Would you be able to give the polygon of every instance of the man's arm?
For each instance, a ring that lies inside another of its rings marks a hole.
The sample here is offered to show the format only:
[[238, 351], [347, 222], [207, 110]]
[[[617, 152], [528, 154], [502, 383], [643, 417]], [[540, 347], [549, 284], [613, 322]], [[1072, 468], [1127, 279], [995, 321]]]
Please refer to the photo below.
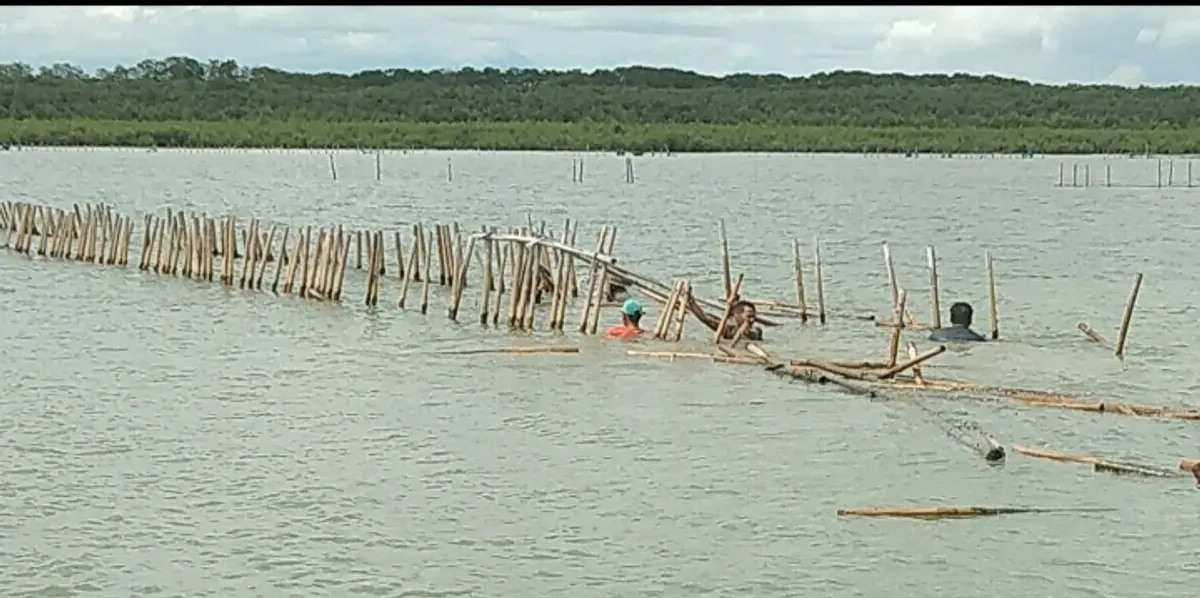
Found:
[[[689, 291], [686, 298], [687, 307], [692, 314], [712, 331], [716, 331], [720, 323], [719, 318], [714, 317], [704, 312], [695, 299]], [[728, 325], [725, 332], [728, 338]]]

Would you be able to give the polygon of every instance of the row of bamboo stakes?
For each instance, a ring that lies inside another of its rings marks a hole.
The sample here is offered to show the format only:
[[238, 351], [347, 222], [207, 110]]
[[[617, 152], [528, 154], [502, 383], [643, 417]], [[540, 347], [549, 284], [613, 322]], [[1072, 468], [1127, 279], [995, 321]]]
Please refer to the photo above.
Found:
[[0, 220], [4, 233], [1, 247], [10, 248], [20, 253], [59, 259], [71, 259], [99, 264], [123, 266], [128, 262], [129, 246], [133, 228], [131, 220], [114, 211], [111, 206], [100, 204], [81, 207], [77, 204], [70, 210], [17, 202], [0, 203]]
[[[528, 226], [510, 229], [506, 234], [485, 226], [479, 233], [465, 233], [457, 223], [412, 226], [412, 240], [406, 257], [400, 231], [394, 232], [394, 251], [399, 290], [396, 306], [403, 310], [415, 294], [421, 314], [428, 311], [431, 284], [449, 287], [448, 317], [459, 320], [465, 289], [471, 285], [470, 268], [476, 263], [481, 270], [479, 322], [531, 331], [543, 311], [551, 331], [565, 331], [569, 303], [583, 293], [585, 300], [578, 322], [579, 332], [596, 335], [601, 313], [614, 284], [633, 284], [665, 304], [669, 288], [672, 302], [662, 313], [660, 339], [680, 340], [686, 313], [682, 280], [672, 287], [616, 267], [612, 254], [617, 232], [615, 225], [602, 228], [593, 253], [574, 248], [578, 226], [568, 218], [559, 236], [547, 235], [545, 222], [536, 228], [530, 217]], [[147, 214], [143, 217], [138, 269], [168, 276], [210, 281], [245, 289], [262, 290], [267, 283], [271, 292], [324, 301], [341, 301], [347, 268], [366, 269], [365, 305], [378, 308], [384, 276], [387, 272], [385, 238], [383, 231], [347, 231], [341, 226], [266, 227], [257, 218], [243, 224], [234, 216], [217, 217], [168, 209], [164, 215]], [[5, 247], [57, 258], [80, 240], [74, 258], [126, 265], [136, 222], [101, 204], [64, 210], [26, 203], [0, 202]], [[579, 267], [587, 267], [586, 282], [580, 284]], [[55, 234], [66, 225], [73, 233], [65, 236]]]

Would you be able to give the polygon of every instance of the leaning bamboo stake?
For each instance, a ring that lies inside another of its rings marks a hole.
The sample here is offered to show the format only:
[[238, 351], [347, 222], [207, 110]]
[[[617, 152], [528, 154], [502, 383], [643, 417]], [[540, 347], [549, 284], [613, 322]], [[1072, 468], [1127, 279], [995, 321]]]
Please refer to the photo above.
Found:
[[814, 266], [816, 282], [818, 318], [819, 323], [823, 325], [826, 323], [826, 311], [825, 307], [823, 282], [822, 265], [820, 250], [820, 243], [819, 239], [814, 239]]
[[726, 297], [731, 296], [732, 282], [728, 239], [724, 219], [719, 219], [719, 228], [722, 256], [723, 288]]
[[489, 238], [484, 238], [484, 268], [482, 285], [482, 299], [480, 315], [480, 324], [486, 326], [488, 321], [489, 314], [491, 306], [491, 298], [494, 285], [493, 278], [493, 254], [495, 245], [495, 241]]
[[[597, 333], [598, 323], [601, 310], [601, 304], [609, 284], [609, 278], [610, 268], [608, 262], [602, 262], [600, 266], [598, 275], [600, 286], [597, 293], [593, 310], [591, 314], [591, 320], [589, 324], [589, 334], [594, 335]], [[618, 228], [615, 224], [609, 228], [609, 233], [606, 245], [604, 247], [604, 254], [611, 256]]]
[[1055, 513], [1085, 513], [1104, 512], [1116, 510], [1109, 508], [1056, 508], [954, 506], [950, 507], [887, 507], [845, 508], [837, 510], [837, 516], [886, 517], [915, 518], [927, 519], [967, 518], [1013, 514]]
[[397, 270], [397, 278], [403, 278], [405, 274], [405, 262], [402, 245], [402, 239], [401, 232], [398, 230], [394, 232], [394, 239]]
[[[433, 243], [433, 231], [422, 239], [423, 263], [423, 271], [420, 310], [420, 314], [426, 314], [428, 307], [430, 279], [431, 277], [431, 261], [432, 257], [429, 245]], [[422, 226], [422, 235], [426, 235]]]
[[526, 287], [525, 291], [524, 310], [521, 315], [522, 329], [527, 330], [533, 330], [535, 325], [536, 297], [539, 281], [539, 270], [541, 263], [542, 246], [536, 242], [529, 249], [529, 257]]
[[1116, 343], [1115, 350], [1115, 356], [1120, 360], [1124, 360], [1125, 349], [1129, 328], [1131, 323], [1135, 304], [1138, 296], [1143, 278], [1143, 273], [1137, 273], [1135, 279], [1133, 287], [1123, 313], [1121, 326]]
[[410, 247], [409, 262], [408, 267], [404, 269], [403, 278], [401, 285], [400, 293], [397, 304], [398, 309], [404, 309], [406, 304], [409, 289], [418, 271], [417, 266], [418, 259], [421, 254], [420, 248], [423, 235], [417, 225], [413, 226], [413, 241]]
[[999, 332], [997, 300], [996, 286], [994, 268], [994, 264], [991, 252], [985, 252], [985, 258], [988, 281], [989, 293], [989, 308], [990, 338], [996, 341], [999, 337]]
[[503, 243], [502, 245], [500, 240], [492, 239], [497, 256], [496, 287], [496, 296], [491, 317], [492, 326], [497, 328], [500, 324], [500, 314], [502, 309], [504, 293], [506, 289], [505, 276], [505, 272], [509, 268], [512, 261], [512, 247], [510, 243]]
[[341, 301], [343, 286], [344, 288], [344, 279], [349, 260], [350, 242], [349, 237], [343, 237], [340, 247], [340, 251], [336, 265], [336, 272], [333, 285], [334, 285], [333, 298], [336, 301]]
[[735, 299], [738, 295], [744, 279], [744, 274], [739, 274], [736, 281], [731, 288], [725, 300], [725, 308], [717, 328], [714, 333], [713, 344], [718, 345], [723, 337], [725, 329], [736, 303]]
[[285, 267], [290, 268], [291, 264], [288, 258], [289, 254], [288, 243], [290, 235], [290, 227], [285, 226], [278, 259], [276, 261], [276, 265], [275, 272], [271, 288], [272, 292], [278, 294], [279, 286], [281, 275]]
[[265, 274], [268, 264], [268, 257], [270, 256], [276, 232], [276, 225], [272, 225], [267, 236], [267, 240], [265, 245], [262, 249], [262, 259], [259, 265], [257, 275], [254, 280], [253, 284], [253, 288], [257, 290], [261, 290], [262, 280]]
[[602, 292], [598, 279], [599, 261], [593, 258], [599, 255], [605, 247], [605, 239], [609, 228], [606, 224], [600, 231], [592, 260], [589, 260], [589, 266], [587, 278], [588, 283], [585, 298], [585, 305], [581, 315], [579, 331], [586, 334], [591, 311], [594, 304], [598, 307], [600, 298], [598, 297]]
[[[913, 381], [920, 386], [925, 386], [922, 369], [919, 363], [911, 366]], [[914, 342], [910, 341], [907, 345], [907, 351], [910, 361], [915, 361], [918, 356], [917, 348]]]
[[672, 312], [679, 299], [682, 286], [682, 281], [678, 281], [672, 290], [665, 304], [661, 310], [654, 329], [653, 338], [660, 339], [665, 337], [667, 326], [671, 321]]
[[894, 306], [893, 320], [894, 324], [889, 340], [888, 359], [888, 367], [890, 368], [895, 366], [897, 362], [902, 332], [905, 326], [903, 316], [907, 299], [907, 291], [904, 289], [899, 289], [897, 297], [897, 302]]
[[456, 273], [452, 288], [452, 294], [450, 306], [448, 309], [448, 315], [451, 320], [456, 320], [460, 306], [464, 288], [466, 285], [469, 268], [470, 263], [474, 257], [476, 245], [476, 240], [472, 239], [468, 248], [465, 258], [460, 261], [458, 265], [459, 270]]
[[797, 298], [797, 304], [800, 309], [800, 317], [802, 323], [806, 323], [808, 319], [808, 312], [805, 291], [803, 268], [801, 256], [800, 244], [798, 238], [793, 238], [793, 266], [795, 277], [795, 287]]
[[888, 243], [882, 243], [882, 249], [886, 273], [890, 289], [891, 306], [894, 311], [899, 303], [900, 291], [898, 283], [893, 260]]
[[671, 342], [680, 342], [688, 312], [685, 305], [686, 297], [690, 296], [692, 289], [690, 282], [684, 281], [683, 294], [680, 298], [677, 305], [677, 314], [674, 326], [674, 333]]

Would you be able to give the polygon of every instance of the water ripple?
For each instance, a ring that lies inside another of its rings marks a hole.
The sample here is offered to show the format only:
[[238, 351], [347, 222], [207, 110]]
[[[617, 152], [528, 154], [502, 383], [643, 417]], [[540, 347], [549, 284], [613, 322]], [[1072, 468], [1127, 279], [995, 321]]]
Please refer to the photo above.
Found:
[[[769, 377], [750, 369], [627, 357], [622, 347], [589, 339], [521, 336], [444, 322], [444, 293], [434, 288], [430, 315], [361, 308], [362, 272], [348, 272], [346, 306], [334, 306], [72, 262], [0, 254], [0, 585], [6, 596], [613, 596], [867, 596], [925, 595], [1186, 596], [1200, 532], [1181, 524], [1196, 491], [1187, 480], [1146, 480], [1096, 475], [1088, 467], [1016, 458], [996, 468], [949, 440], [928, 416], [900, 401], [868, 401]], [[1194, 270], [1200, 251], [1191, 238], [1192, 202], [1181, 190], [1051, 189], [1054, 162], [1041, 160], [919, 160], [794, 156], [639, 157], [639, 184], [624, 185], [620, 157], [588, 156], [590, 183], [578, 186], [562, 175], [567, 156], [455, 153], [455, 183], [444, 181], [445, 155], [417, 152], [385, 156], [385, 181], [373, 182], [374, 157], [339, 153], [340, 181], [329, 182], [323, 153], [29, 152], [7, 155], [0, 182], [12, 195], [71, 203], [104, 198], [133, 213], [168, 206], [263, 217], [281, 224], [328, 222], [405, 227], [416, 219], [521, 224], [526, 209], [555, 226], [569, 212], [587, 232], [619, 219], [618, 251], [626, 263], [666, 279], [685, 276], [709, 295], [720, 286], [714, 220], [727, 219], [736, 270], [745, 273], [748, 295], [791, 298], [790, 239], [822, 238], [828, 304], [839, 312], [886, 311], [888, 299], [879, 242], [889, 242], [914, 312], [924, 321], [924, 247], [935, 241], [941, 256], [943, 303], [963, 298], [984, 306], [983, 249], [996, 253], [1004, 342], [948, 351], [927, 372], [1151, 404], [1196, 405]], [[1196, 455], [1196, 424], [1087, 414], [952, 396], [920, 399], [945, 418], [976, 421], [1003, 441], [1164, 464]], [[1114, 513], [1037, 515], [945, 522], [837, 519], [837, 507], [941, 503], [1121, 507]], [[826, 327], [791, 325], [767, 331], [776, 353], [878, 360], [887, 348], [885, 330], [839, 320]], [[1080, 319], [1113, 336], [1135, 270], [1147, 273], [1125, 364], [1074, 330]], [[579, 343], [580, 356], [433, 356], [432, 351], [501, 343]], [[1115, 168], [1133, 177], [1153, 162], [1121, 161]], [[688, 345], [708, 342], [693, 327]], [[398, 292], [388, 277], [384, 301]]]

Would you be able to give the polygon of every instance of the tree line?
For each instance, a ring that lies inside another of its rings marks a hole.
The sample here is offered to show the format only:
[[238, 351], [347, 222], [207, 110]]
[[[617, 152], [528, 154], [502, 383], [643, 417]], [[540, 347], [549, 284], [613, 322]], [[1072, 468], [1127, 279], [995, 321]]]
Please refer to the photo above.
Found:
[[230, 60], [203, 61], [179, 56], [89, 72], [68, 63], [36, 68], [20, 63], [0, 65], [0, 115], [15, 119], [78, 119], [144, 121], [294, 120], [340, 122], [544, 122], [651, 124], [781, 124], [801, 126], [892, 127], [1186, 128], [1200, 125], [1200, 87], [1132, 88], [1096, 85], [1049, 86], [992, 76], [876, 74], [842, 71], [793, 78], [776, 75], [738, 75], [715, 77], [669, 68], [629, 67], [591, 72], [520, 69], [507, 70], [466, 68], [452, 71], [370, 70], [351, 74], [287, 72], [266, 67], [247, 67]]
[[175, 146], [402, 147], [513, 149], [609, 149], [693, 151], [1072, 152], [1200, 152], [1200, 87], [1131, 88], [1097, 85], [1050, 86], [992, 76], [875, 74], [842, 70], [803, 77], [745, 74], [717, 77], [669, 68], [629, 67], [590, 72], [527, 69], [371, 70], [350, 74], [289, 72], [267, 67], [249, 67], [230, 60], [200, 60], [179, 56], [89, 72], [68, 63], [37, 67], [20, 63], [0, 64], [0, 143]]

